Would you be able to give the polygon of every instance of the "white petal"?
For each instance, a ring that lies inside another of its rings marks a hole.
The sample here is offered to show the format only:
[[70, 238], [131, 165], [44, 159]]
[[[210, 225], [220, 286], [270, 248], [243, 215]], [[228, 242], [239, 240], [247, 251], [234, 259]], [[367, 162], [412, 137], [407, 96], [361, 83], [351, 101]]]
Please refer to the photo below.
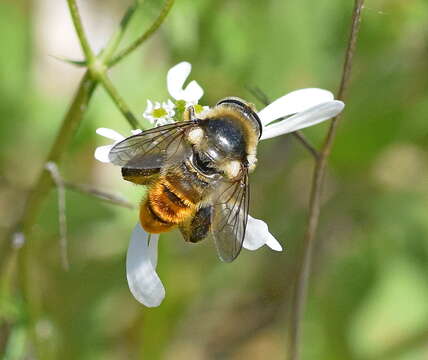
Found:
[[261, 140], [274, 137], [308, 127], [329, 119], [340, 113], [344, 107], [344, 103], [340, 101], [334, 100], [317, 105], [302, 112], [296, 114], [288, 118], [273, 124], [265, 126], [262, 133]]
[[126, 137], [124, 137], [119, 133], [114, 130], [107, 128], [98, 128], [96, 131], [96, 133], [100, 135], [113, 140], [117, 142], [121, 141]]
[[184, 83], [189, 75], [191, 71], [191, 64], [187, 62], [182, 62], [172, 67], [168, 72], [167, 77], [167, 85], [168, 91], [173, 98], [177, 100], [182, 100], [181, 96], [183, 91], [183, 87]]
[[113, 145], [104, 145], [106, 146], [101, 146], [96, 148], [94, 155], [95, 159], [96, 159], [101, 162], [106, 163], [110, 163], [110, 161], [108, 155]]
[[203, 95], [203, 90], [199, 84], [195, 81], [194, 80], [190, 82], [186, 88], [182, 93], [182, 98], [180, 99], [184, 100], [189, 103], [197, 103], [199, 100]]
[[151, 100], [147, 99], [147, 103], [146, 110], [144, 111], [149, 112], [151, 112], [153, 109], [153, 102], [152, 104]]
[[277, 251], [282, 251], [283, 249], [280, 243], [272, 236], [270, 236], [266, 241], [266, 245], [272, 249], [272, 250]]
[[127, 254], [126, 265], [126, 270], [129, 289], [135, 298], [141, 303], [149, 307], [155, 307], [160, 305], [165, 296], [165, 290], [161, 281], [155, 270], [157, 263], [157, 251], [159, 235], [151, 235], [150, 243], [148, 240], [148, 234], [144, 231], [139, 223], [135, 227], [132, 234]]
[[246, 231], [243, 247], [249, 250], [256, 250], [265, 244], [275, 251], [282, 251], [282, 247], [269, 231], [267, 225], [264, 221], [248, 216], [248, 219]]
[[333, 100], [334, 98], [333, 94], [329, 91], [316, 88], [308, 88], [294, 91], [279, 98], [267, 106], [258, 113], [260, 119], [263, 125], [267, 125], [269, 123], [282, 117], [303, 111], [318, 104]]

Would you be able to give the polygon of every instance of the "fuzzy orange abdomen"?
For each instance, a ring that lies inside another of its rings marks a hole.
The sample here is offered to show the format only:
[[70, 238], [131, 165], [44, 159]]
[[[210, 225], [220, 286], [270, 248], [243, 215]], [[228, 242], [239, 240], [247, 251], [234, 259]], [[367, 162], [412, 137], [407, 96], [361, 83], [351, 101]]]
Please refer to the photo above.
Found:
[[161, 177], [150, 187], [147, 199], [140, 205], [140, 221], [143, 228], [150, 233], [160, 233], [168, 231], [176, 225], [181, 223], [189, 217], [193, 215], [196, 207], [194, 203], [174, 186], [166, 177]]

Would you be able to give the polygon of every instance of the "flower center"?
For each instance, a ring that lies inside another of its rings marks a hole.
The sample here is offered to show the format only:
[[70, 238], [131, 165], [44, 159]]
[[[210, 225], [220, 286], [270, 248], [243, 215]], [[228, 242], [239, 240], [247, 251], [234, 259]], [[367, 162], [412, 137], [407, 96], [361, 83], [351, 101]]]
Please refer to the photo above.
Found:
[[163, 108], [157, 108], [152, 111], [152, 116], [156, 118], [162, 118], [166, 116], [167, 116], [167, 111]]
[[194, 105], [194, 107], [195, 113], [199, 114], [200, 113], [203, 111], [203, 106], [199, 105], [201, 104], [198, 104]]

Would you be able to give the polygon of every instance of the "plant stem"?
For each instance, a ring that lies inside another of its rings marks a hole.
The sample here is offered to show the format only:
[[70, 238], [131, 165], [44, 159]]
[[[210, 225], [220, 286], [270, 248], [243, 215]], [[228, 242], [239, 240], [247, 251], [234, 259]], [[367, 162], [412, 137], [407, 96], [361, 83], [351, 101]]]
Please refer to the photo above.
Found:
[[69, 9], [75, 29], [83, 52], [87, 61], [87, 63], [91, 63], [95, 57], [91, 49], [84, 30], [79, 12], [76, 1], [74, 0], [67, 0], [68, 5]]
[[[137, 3], [130, 7], [121, 22], [120, 27], [108, 43], [98, 59], [91, 49], [84, 30], [78, 8], [75, 0], [67, 0], [68, 5], [74, 26], [86, 59], [77, 65], [87, 65], [87, 70], [82, 79], [68, 111], [56, 136], [48, 156], [43, 165], [50, 162], [58, 164], [87, 109], [88, 104], [98, 83], [101, 82], [109, 93], [115, 103], [135, 129], [139, 124], [106, 76], [107, 66], [114, 54], [138, 5]], [[44, 201], [53, 185], [52, 179], [48, 171], [43, 168], [27, 198], [21, 215], [16, 222], [10, 229], [5, 239], [0, 245], [0, 274], [4, 274], [10, 260], [18, 255], [19, 261], [20, 286], [24, 300], [29, 310], [29, 331], [33, 340], [37, 357], [43, 358], [43, 347], [38, 338], [35, 328], [40, 311], [38, 298], [33, 285], [29, 280], [30, 266], [30, 248], [28, 240], [31, 236], [31, 231]], [[168, 0], [160, 15], [149, 29], [123, 53], [119, 55], [114, 64], [116, 64], [151, 36], [161, 25], [173, 4], [174, 0]], [[16, 252], [16, 242], [11, 239], [22, 239], [23, 248]], [[110, 201], [120, 203], [125, 206], [129, 205], [108, 196], [103, 196]], [[96, 194], [101, 197], [106, 194]]]
[[117, 107], [126, 119], [132, 128], [135, 129], [141, 128], [141, 126], [136, 118], [133, 114], [124, 100], [119, 94], [111, 81], [108, 77], [106, 73], [99, 75], [98, 79], [105, 89]]
[[[91, 77], [87, 71], [81, 81], [72, 103], [62, 123], [45, 163], [52, 162], [58, 163], [69, 144], [86, 110], [90, 98], [96, 86], [96, 82]], [[9, 236], [3, 244], [3, 248], [0, 254], [0, 269], [2, 269], [4, 262], [8, 255], [13, 249], [10, 240], [14, 233], [21, 232], [28, 236], [39, 212], [43, 201], [47, 195], [53, 184], [52, 178], [47, 170], [43, 167], [35, 184], [27, 199], [22, 215], [16, 225], [11, 230]]]
[[160, 27], [166, 18], [174, 3], [174, 0], [166, 0], [164, 5], [159, 15], [147, 31], [127, 47], [120, 52], [110, 61], [106, 64], [109, 68], [114, 66], [121, 61], [154, 34], [156, 30]]
[[[78, 127], [86, 111], [91, 97], [97, 85], [101, 82], [133, 128], [138, 127], [138, 123], [106, 75], [107, 68], [106, 64], [110, 62], [121, 41], [129, 23], [138, 6], [138, 2], [131, 6], [125, 14], [121, 22], [120, 27], [108, 43], [104, 51], [97, 58], [91, 49], [84, 30], [78, 8], [75, 0], [67, 0], [73, 23], [85, 57], [85, 61], [77, 64], [87, 66], [87, 70], [82, 79], [68, 111], [57, 134], [48, 156], [43, 164], [52, 163], [58, 164]], [[4, 240], [0, 245], [0, 273], [3, 277], [7, 273], [8, 265], [12, 260], [18, 257], [19, 261], [20, 288], [22, 292], [22, 296], [27, 305], [29, 317], [29, 333], [33, 342], [35, 353], [38, 358], [44, 358], [44, 348], [43, 343], [39, 341], [36, 330], [36, 324], [40, 315], [40, 295], [29, 277], [31, 267], [29, 263], [31, 259], [30, 243], [31, 232], [44, 201], [53, 185], [52, 177], [46, 169], [43, 167], [32, 189], [28, 195], [21, 215], [16, 222], [10, 229]], [[161, 14], [149, 30], [138, 39], [127, 52], [121, 55], [115, 63], [119, 61], [150, 37], [163, 22], [173, 3], [173, 0], [168, 0]], [[104, 193], [81, 188], [75, 188], [80, 191], [93, 193], [94, 195], [123, 206], [131, 207], [132, 205], [116, 197], [109, 196]], [[17, 242], [11, 239], [22, 239], [19, 244], [24, 247], [17, 252]]]
[[57, 188], [58, 198], [59, 230], [60, 238], [59, 236], [60, 252], [63, 269], [69, 271], [70, 265], [68, 254], [67, 233], [66, 203], [66, 198], [65, 185], [56, 163], [50, 162], [45, 165], [45, 167], [50, 173], [52, 178]]
[[[102, 68], [101, 75], [105, 74], [105, 63], [110, 62], [112, 54], [117, 48], [136, 8], [135, 4], [126, 12], [121, 22], [121, 27], [113, 36], [102, 55], [104, 62], [96, 59], [90, 47], [84, 31], [77, 5], [75, 0], [67, 0], [71, 16], [83, 51], [86, 57], [87, 71], [83, 77], [69, 110], [65, 116], [62, 124], [47, 158], [43, 163], [52, 162], [58, 163], [68, 145], [87, 108], [90, 99], [100, 79], [92, 75]], [[26, 236], [34, 223], [42, 203], [52, 186], [52, 179], [44, 168], [38, 177], [32, 190], [27, 198], [22, 214], [15, 225], [11, 227], [0, 247], [0, 271], [4, 268], [4, 264], [13, 249], [11, 240], [15, 233], [22, 233]], [[127, 119], [134, 128], [138, 127], [138, 123], [108, 79], [102, 83], [110, 95]], [[167, 0], [162, 12], [149, 29], [132, 46], [132, 50], [149, 38], [162, 23], [172, 6], [174, 0]], [[128, 51], [115, 61], [115, 64], [119, 61], [132, 51]]]
[[138, 1], [135, 1], [133, 5], [130, 6], [122, 18], [118, 29], [113, 35], [107, 44], [104, 50], [100, 53], [99, 59], [104, 63], [111, 59], [113, 55], [117, 49], [124, 35], [133, 16], [138, 8], [140, 4]]
[[[28, 240], [33, 226], [41, 209], [42, 204], [52, 186], [53, 182], [49, 172], [43, 167], [35, 184], [27, 199], [21, 216], [16, 224], [10, 230], [5, 240], [2, 245], [2, 250], [0, 253], [0, 271], [2, 275], [6, 267], [7, 269], [8, 260], [18, 254], [20, 289], [28, 310], [29, 333], [31, 338], [38, 358], [43, 358], [44, 348], [43, 344], [39, 340], [35, 328], [39, 313], [39, 297], [31, 282], [28, 277], [31, 270], [29, 263], [30, 257], [30, 248]], [[81, 81], [77, 92], [57, 134], [46, 161], [59, 162], [86, 111], [89, 100], [96, 86], [96, 82], [91, 77], [87, 70]], [[16, 249], [18, 245], [13, 239], [17, 239], [22, 238], [19, 242], [19, 246], [23, 246], [18, 253]]]
[[136, 207], [132, 203], [128, 201], [120, 195], [109, 193], [99, 190], [91, 186], [84, 184], [78, 184], [66, 181], [64, 181], [64, 184], [67, 189], [71, 190], [92, 196], [104, 201], [120, 206], [130, 209], [134, 209]]
[[[51, 162], [58, 163], [63, 155], [79, 125], [87, 108], [90, 99], [96, 86], [96, 82], [91, 77], [87, 71], [81, 81], [73, 101], [57, 135], [46, 162]], [[35, 186], [36, 191], [33, 191], [27, 203], [22, 222], [24, 233], [28, 232], [34, 222], [35, 215], [38, 211], [42, 200], [53, 183], [50, 174], [46, 169], [42, 169], [41, 173]]]
[[318, 151], [309, 141], [306, 137], [301, 131], [298, 130], [290, 134], [292, 135], [307, 149], [314, 158], [314, 159], [318, 159], [319, 155]]
[[[327, 160], [332, 148], [340, 116], [339, 115], [332, 120], [318, 159], [316, 162], [313, 175], [309, 207], [308, 224], [304, 239], [303, 250], [303, 255], [298, 265], [297, 278], [290, 317], [289, 341], [289, 359], [294, 360], [298, 360], [300, 356], [299, 348], [301, 328], [301, 322], [304, 313], [307, 295], [307, 289], [311, 270], [314, 246], [315, 244], [315, 237], [319, 220], [322, 189], [323, 185]], [[337, 97], [340, 101], [344, 99], [346, 90], [349, 84], [352, 64], [359, 28], [364, 0], [355, 0], [348, 44], [346, 51], [341, 81]]]

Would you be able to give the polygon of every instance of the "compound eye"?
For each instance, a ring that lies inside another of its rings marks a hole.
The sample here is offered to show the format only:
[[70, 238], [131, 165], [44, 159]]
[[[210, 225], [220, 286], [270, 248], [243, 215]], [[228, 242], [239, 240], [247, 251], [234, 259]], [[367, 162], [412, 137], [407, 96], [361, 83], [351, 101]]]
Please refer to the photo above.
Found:
[[197, 145], [201, 143], [204, 136], [204, 131], [199, 127], [197, 127], [190, 130], [187, 135], [187, 138], [190, 143], [194, 145]]
[[241, 170], [241, 162], [236, 160], [234, 160], [227, 163], [224, 168], [224, 172], [227, 178], [232, 179], [236, 178], [239, 174]]

